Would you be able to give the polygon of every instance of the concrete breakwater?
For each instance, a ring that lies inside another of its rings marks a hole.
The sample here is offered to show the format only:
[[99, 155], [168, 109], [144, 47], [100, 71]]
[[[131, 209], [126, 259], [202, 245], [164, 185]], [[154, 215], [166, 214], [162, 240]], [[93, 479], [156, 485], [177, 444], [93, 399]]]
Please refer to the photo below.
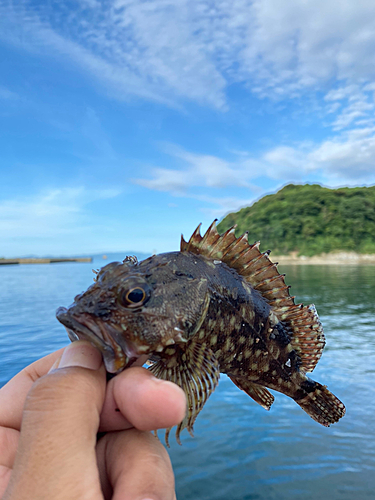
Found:
[[83, 257], [81, 258], [20, 258], [10, 259], [0, 258], [0, 265], [5, 265], [26, 264], [48, 264], [52, 263], [71, 262], [92, 262], [92, 257]]

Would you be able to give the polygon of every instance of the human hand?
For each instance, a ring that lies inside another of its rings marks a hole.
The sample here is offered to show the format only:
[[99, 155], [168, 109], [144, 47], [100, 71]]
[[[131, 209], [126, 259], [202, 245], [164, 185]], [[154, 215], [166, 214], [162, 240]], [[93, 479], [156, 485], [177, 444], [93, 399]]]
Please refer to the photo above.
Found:
[[[148, 431], [176, 425], [183, 419], [186, 409], [186, 401], [183, 391], [174, 384], [156, 379], [151, 373], [140, 367], [130, 367], [106, 383], [106, 375], [100, 353], [87, 342], [80, 341], [37, 361], [22, 371], [0, 390], [0, 497], [4, 500], [74, 500], [152, 500], [175, 500], [173, 472], [168, 455], [163, 445]], [[97, 442], [97, 430], [107, 433]]]

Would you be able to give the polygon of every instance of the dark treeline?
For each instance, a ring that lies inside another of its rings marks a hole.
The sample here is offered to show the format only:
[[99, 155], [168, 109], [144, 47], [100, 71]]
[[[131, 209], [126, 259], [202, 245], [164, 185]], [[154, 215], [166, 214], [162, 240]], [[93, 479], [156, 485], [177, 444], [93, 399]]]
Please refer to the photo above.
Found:
[[270, 249], [277, 254], [286, 254], [296, 250], [300, 255], [311, 256], [325, 252], [340, 251], [354, 251], [360, 253], [375, 253], [375, 186], [350, 188], [330, 189], [315, 185], [297, 185], [289, 184], [275, 194], [264, 197], [250, 207], [243, 208], [238, 212], [227, 215], [218, 226], [219, 232], [223, 232], [233, 225], [237, 224], [236, 236], [249, 231], [249, 242], [260, 240], [262, 250]]

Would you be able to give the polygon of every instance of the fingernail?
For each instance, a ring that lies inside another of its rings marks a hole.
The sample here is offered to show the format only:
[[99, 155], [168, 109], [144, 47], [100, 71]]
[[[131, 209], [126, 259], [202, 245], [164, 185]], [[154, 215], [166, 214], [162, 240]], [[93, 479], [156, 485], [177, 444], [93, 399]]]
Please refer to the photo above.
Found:
[[66, 347], [64, 351], [57, 369], [68, 367], [80, 367], [87, 368], [93, 370], [98, 370], [102, 363], [102, 358], [101, 353], [97, 349], [87, 342], [83, 341], [76, 341]]
[[54, 363], [51, 367], [49, 371], [49, 373], [58, 368], [61, 358], [60, 356]]

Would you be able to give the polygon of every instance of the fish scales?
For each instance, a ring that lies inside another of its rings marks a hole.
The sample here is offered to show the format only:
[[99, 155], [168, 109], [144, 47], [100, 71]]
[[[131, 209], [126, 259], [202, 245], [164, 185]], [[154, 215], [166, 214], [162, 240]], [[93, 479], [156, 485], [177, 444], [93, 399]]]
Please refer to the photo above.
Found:
[[[246, 234], [236, 239], [233, 227], [221, 236], [217, 231], [215, 221], [202, 237], [198, 227], [188, 242], [181, 238], [181, 251], [155, 255], [141, 262], [130, 256], [122, 262], [110, 263], [96, 273], [95, 282], [86, 292], [77, 296], [69, 308], [58, 308], [57, 317], [66, 327], [71, 340], [87, 339], [102, 351], [107, 372], [117, 373], [130, 366], [139, 358], [150, 360], [150, 369], [156, 377], [172, 381], [183, 389], [187, 397], [187, 413], [176, 431], [176, 438], [180, 443], [180, 433], [185, 427], [192, 434], [194, 421], [218, 383], [220, 373], [226, 373], [236, 385], [266, 409], [270, 409], [275, 397], [267, 389], [272, 389], [285, 394], [293, 399], [315, 420], [325, 426], [335, 423], [345, 414], [345, 407], [326, 387], [310, 379], [306, 374], [313, 370], [321, 355], [325, 342], [323, 330], [314, 306], [295, 304], [282, 275], [278, 273], [276, 264], [271, 262], [267, 252], [260, 253], [259, 242], [249, 245]], [[167, 445], [170, 428], [166, 434]]]

